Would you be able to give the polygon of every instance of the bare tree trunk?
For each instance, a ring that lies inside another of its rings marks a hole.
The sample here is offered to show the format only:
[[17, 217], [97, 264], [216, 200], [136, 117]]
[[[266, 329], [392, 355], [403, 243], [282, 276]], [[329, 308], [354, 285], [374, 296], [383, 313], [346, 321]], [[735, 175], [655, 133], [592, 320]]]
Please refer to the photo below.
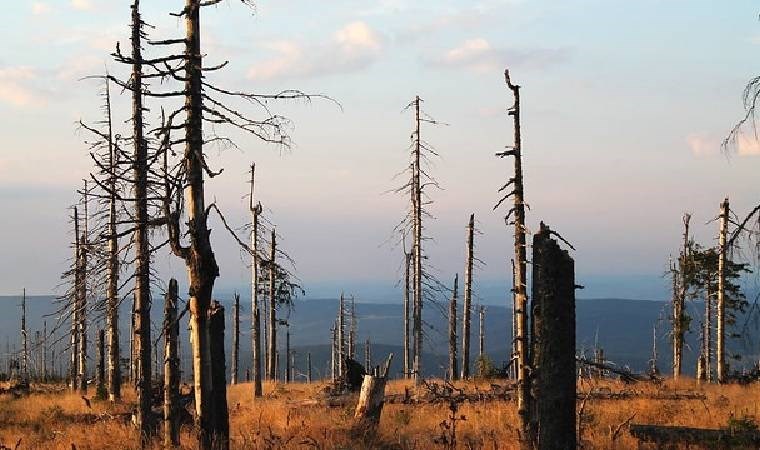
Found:
[[275, 289], [276, 275], [276, 234], [274, 228], [271, 233], [271, 242], [269, 264], [269, 341], [269, 350], [268, 354], [270, 359], [268, 366], [268, 377], [275, 380], [276, 350], [277, 352], [276, 337], [277, 332], [276, 311], [276, 293]]
[[309, 351], [307, 354], [307, 370], [306, 375], [307, 383], [311, 384], [312, 382], [312, 371], [311, 358], [311, 354]]
[[348, 358], [356, 359], [355, 351], [356, 343], [357, 321], [355, 307], [355, 299], [352, 294], [351, 301], [351, 308], [349, 330], [348, 338], [347, 351]]
[[164, 311], [164, 339], [165, 343], [164, 360], [164, 448], [172, 448], [178, 446], [180, 442], [179, 435], [180, 428], [179, 417], [179, 366], [178, 351], [179, 321], [177, 315], [178, 284], [174, 278], [169, 281], [169, 288], [165, 298]]
[[371, 353], [370, 344], [370, 340], [368, 337], [365, 342], [365, 365], [366, 373], [370, 373], [370, 370], [372, 366]]
[[42, 381], [46, 383], [48, 380], [49, 371], [48, 373], [48, 361], [47, 357], [48, 355], [48, 351], [47, 330], [46, 321], [44, 321], [43, 324], [42, 352]]
[[708, 279], [705, 286], [705, 310], [704, 317], [703, 340], [704, 369], [705, 381], [711, 382], [711, 349], [712, 345], [711, 340], [711, 317], [712, 313], [711, 309], [712, 295], [712, 285]]
[[414, 154], [413, 162], [412, 193], [413, 217], [413, 252], [414, 276], [413, 293], [414, 316], [413, 320], [414, 334], [414, 350], [413, 377], [415, 386], [420, 386], [422, 374], [422, 312], [423, 304], [422, 281], [422, 208], [421, 173], [421, 147], [420, 124], [420, 97], [416, 96], [414, 102], [415, 111]]
[[535, 370], [534, 393], [536, 404], [534, 411], [534, 425], [538, 431], [537, 438], [537, 449], [560, 449], [575, 450], [576, 442], [575, 315], [575, 295], [574, 260], [552, 240], [550, 229], [542, 223], [539, 232], [533, 238], [533, 308], [532, 365]]
[[209, 323], [211, 356], [212, 360], [212, 380], [213, 406], [212, 410], [213, 430], [212, 447], [216, 450], [229, 450], [229, 416], [226, 393], [227, 376], [226, 372], [224, 342], [225, 319], [224, 308], [215, 300], [210, 310]]
[[285, 383], [289, 383], [292, 381], [291, 374], [291, 365], [290, 352], [291, 354], [290, 345], [290, 333], [289, 324], [287, 324], [286, 329], [286, 340], [285, 363], [286, 363], [285, 370]]
[[28, 385], [30, 380], [29, 377], [29, 365], [28, 342], [28, 335], [26, 327], [26, 298], [25, 287], [22, 292], [22, 301], [21, 306], [22, 308], [21, 323], [22, 351], [21, 378], [24, 384]]
[[259, 269], [258, 246], [258, 218], [261, 211], [261, 205], [255, 201], [254, 193], [255, 183], [255, 164], [251, 164], [251, 185], [249, 209], [252, 217], [251, 248], [253, 252], [251, 264], [252, 278], [251, 292], [252, 296], [252, 356], [254, 387], [254, 397], [262, 397], [261, 351], [261, 332], [260, 313], [258, 291]]
[[121, 399], [121, 384], [122, 378], [120, 362], [119, 317], [118, 307], [119, 303], [118, 292], [119, 268], [117, 226], [117, 207], [116, 203], [117, 179], [116, 169], [118, 155], [115, 149], [113, 140], [111, 106], [110, 95], [110, 81], [106, 78], [106, 109], [108, 132], [109, 162], [109, 207], [108, 242], [107, 297], [106, 313], [108, 336], [108, 367], [107, 380], [109, 400], [113, 402]]
[[77, 377], [79, 390], [82, 394], [87, 393], [87, 313], [88, 277], [89, 235], [88, 224], [89, 220], [88, 205], [88, 185], [87, 180], [84, 181], [83, 202], [84, 209], [83, 230], [81, 240], [80, 257], [81, 261], [80, 276], [80, 302], [79, 327], [78, 331], [79, 335], [79, 350], [78, 373]]
[[337, 351], [337, 320], [331, 329], [331, 382], [335, 383], [337, 376], [337, 359], [336, 355]]
[[409, 378], [411, 371], [410, 331], [410, 270], [412, 254], [405, 251], [405, 272], [404, 276], [403, 311], [403, 334], [404, 378]]
[[233, 336], [232, 351], [231, 374], [231, 384], [234, 385], [238, 383], [239, 359], [239, 320], [240, 298], [236, 292], [234, 299], [233, 320]]
[[450, 303], [449, 310], [449, 362], [448, 379], [453, 381], [458, 379], [457, 356], [457, 309], [458, 287], [458, 274], [456, 274], [454, 280], [454, 284], [452, 296]]
[[98, 332], [97, 347], [98, 352], [97, 373], [96, 379], [97, 383], [96, 394], [98, 398], [106, 398], [106, 381], [105, 358], [105, 330], [99, 328]]
[[514, 363], [510, 364], [510, 375], [512, 379], [517, 379], [517, 364], [515, 359], [518, 355], [517, 351], [516, 332], [516, 322], [517, 316], [515, 312], [516, 310], [516, 292], [515, 288], [516, 284], [516, 268], [514, 259], [511, 259], [512, 281], [511, 298], [512, 302], [511, 331], [510, 347], [511, 351], [510, 357], [510, 361], [515, 361]]
[[393, 354], [390, 354], [382, 373], [380, 373], [375, 376], [369, 374], [365, 375], [362, 385], [358, 402], [356, 408], [354, 417], [361, 429], [365, 430], [376, 427], [379, 423], [384, 403], [384, 393]]
[[472, 274], [474, 255], [474, 214], [471, 213], [467, 229], [467, 247], [465, 273], [463, 316], [462, 343], [462, 378], [467, 380], [470, 376], [471, 321], [472, 303]]
[[673, 359], [673, 373], [674, 379], [678, 379], [682, 372], [682, 359], [685, 329], [684, 328], [685, 323], [684, 310], [687, 287], [687, 276], [689, 261], [688, 247], [689, 237], [689, 230], [690, 214], [684, 214], [683, 219], [684, 227], [683, 248], [679, 260], [679, 264], [680, 282], [678, 291], [674, 297], [673, 339]]
[[344, 358], [345, 356], [345, 305], [343, 292], [341, 294], [339, 302], [338, 317], [337, 339], [338, 345], [337, 358], [338, 372], [339, 376], [345, 380], [346, 370]]
[[717, 377], [718, 383], [725, 384], [727, 377], [727, 369], [725, 359], [725, 302], [726, 280], [726, 263], [728, 223], [730, 219], [729, 215], [730, 211], [728, 197], [721, 204], [720, 216], [719, 247], [718, 272], [717, 311], [717, 346], [716, 350], [717, 368]]
[[80, 287], [81, 281], [81, 255], [78, 210], [74, 206], [74, 230], [75, 236], [74, 277], [74, 284], [72, 305], [73, 309], [71, 316], [71, 342], [70, 381], [70, 388], [73, 392], [78, 388], [77, 381], [79, 354], [79, 333], [78, 333], [80, 309], [81, 304], [80, 297], [81, 291]]
[[505, 184], [505, 189], [510, 183], [514, 185], [513, 194], [514, 205], [510, 212], [514, 217], [515, 284], [513, 288], [515, 296], [515, 338], [517, 354], [518, 408], [518, 414], [520, 418], [522, 438], [521, 445], [525, 448], [530, 448], [534, 431], [531, 426], [530, 419], [530, 389], [528, 352], [529, 344], [527, 321], [528, 300], [526, 290], [527, 279], [526, 271], [525, 205], [521, 154], [520, 91], [520, 86], [512, 84], [508, 71], [505, 71], [505, 80], [514, 97], [514, 105], [508, 113], [513, 117], [514, 135], [514, 144], [512, 148], [499, 156], [503, 157], [509, 155], [514, 155], [514, 177]]
[[485, 354], [485, 331], [484, 327], [485, 323], [485, 308], [481, 305], [479, 308], [479, 357], [482, 358]]

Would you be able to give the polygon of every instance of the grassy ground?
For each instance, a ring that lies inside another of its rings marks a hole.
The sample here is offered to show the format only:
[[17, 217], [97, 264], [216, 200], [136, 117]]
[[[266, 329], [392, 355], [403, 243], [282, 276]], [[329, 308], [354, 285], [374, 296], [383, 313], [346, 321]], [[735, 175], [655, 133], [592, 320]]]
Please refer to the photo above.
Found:
[[[302, 401], [316, 396], [324, 386], [319, 384], [265, 385], [265, 398], [253, 402], [251, 384], [241, 384], [227, 388], [230, 411], [232, 449], [303, 448], [336, 449], [428, 449], [445, 448], [442, 439], [445, 433], [441, 423], [450, 418], [448, 404], [420, 405], [389, 404], [385, 406], [377, 435], [368, 436], [353, 428], [353, 407], [308, 406]], [[579, 384], [579, 393], [593, 389], [609, 392], [629, 391], [644, 392], [671, 391], [678, 389], [702, 391], [706, 394], [706, 400], [587, 400], [583, 406], [581, 417], [581, 440], [585, 448], [614, 449], [636, 448], [636, 442], [629, 434], [625, 425], [630, 422], [714, 428], [726, 427], [730, 417], [758, 416], [760, 385], [698, 386], [691, 380], [667, 382], [660, 387], [647, 384], [625, 385], [609, 381]], [[36, 449], [72, 449], [71, 443], [78, 449], [136, 449], [137, 435], [130, 422], [102, 418], [110, 414], [130, 412], [134, 398], [131, 390], [126, 389], [124, 403], [112, 405], [107, 402], [92, 401], [90, 409], [79, 395], [66, 392], [35, 393], [27, 397], [0, 396], [0, 443], [13, 449], [20, 438], [19, 450]], [[456, 415], [466, 418], [456, 424], [458, 449], [517, 449], [517, 417], [514, 401], [463, 404]], [[182, 429], [183, 448], [194, 448], [191, 428]], [[403, 392], [408, 385], [401, 381], [394, 381], [388, 386], [387, 393]], [[466, 389], [487, 388], [489, 383], [462, 383]]]

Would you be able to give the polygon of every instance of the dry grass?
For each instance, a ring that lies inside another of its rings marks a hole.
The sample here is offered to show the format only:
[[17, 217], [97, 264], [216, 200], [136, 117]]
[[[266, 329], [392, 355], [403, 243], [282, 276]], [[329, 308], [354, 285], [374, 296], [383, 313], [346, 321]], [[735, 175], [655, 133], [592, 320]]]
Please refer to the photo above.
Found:
[[[316, 384], [265, 385], [266, 398], [253, 402], [251, 384], [242, 384], [228, 388], [230, 410], [232, 447], [236, 449], [282, 448], [357, 449], [416, 449], [443, 448], [434, 439], [442, 434], [440, 424], [450, 415], [446, 404], [416, 406], [399, 404], [386, 405], [377, 435], [363, 435], [352, 428], [353, 409], [349, 407], [328, 408], [321, 406], [304, 406], [298, 401], [315, 397], [324, 386]], [[676, 383], [670, 381], [659, 387], [645, 384], [623, 385], [615, 382], [583, 383], [578, 391], [598, 390], [616, 392], [626, 390], [645, 392], [670, 391], [675, 389], [696, 390], [706, 393], [707, 400], [587, 400], [582, 413], [582, 438], [585, 448], [635, 448], [636, 444], [622, 424], [632, 417], [632, 422], [714, 428], [725, 427], [730, 416], [757, 416], [760, 386], [697, 386], [691, 379]], [[21, 438], [20, 449], [71, 449], [72, 442], [79, 449], [136, 449], [137, 435], [131, 424], [112, 420], [93, 420], [93, 414], [130, 412], [133, 394], [126, 389], [127, 398], [119, 405], [92, 401], [92, 411], [78, 395], [67, 393], [38, 393], [19, 399], [0, 395], [0, 443], [12, 447]], [[457, 424], [458, 449], [517, 449], [516, 410], [514, 402], [483, 402], [463, 405], [457, 414], [467, 418]], [[184, 428], [182, 432], [183, 448], [193, 448], [192, 429]], [[402, 392], [407, 385], [399, 380], [389, 384], [388, 392]], [[467, 389], [473, 389], [476, 383], [463, 383]]]

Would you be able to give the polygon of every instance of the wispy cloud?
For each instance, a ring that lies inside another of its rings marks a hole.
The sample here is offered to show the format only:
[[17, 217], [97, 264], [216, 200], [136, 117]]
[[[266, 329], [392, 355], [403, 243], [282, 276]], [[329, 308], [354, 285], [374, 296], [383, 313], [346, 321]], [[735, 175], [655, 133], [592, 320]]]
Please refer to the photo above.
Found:
[[88, 11], [93, 9], [93, 4], [91, 0], [71, 0], [70, 5], [71, 3], [71, 7], [77, 10], [84, 11]]
[[548, 49], [544, 48], [530, 49], [515, 49], [494, 47], [484, 38], [470, 39], [438, 56], [424, 58], [425, 63], [430, 66], [444, 68], [463, 68], [477, 72], [486, 72], [507, 67], [517, 67], [542, 68], [568, 59], [570, 55], [570, 50], [566, 48]]
[[697, 157], [706, 157], [716, 155], [720, 153], [720, 144], [719, 140], [711, 136], [704, 134], [694, 133], [686, 137], [686, 142], [692, 154]]
[[249, 70], [248, 75], [250, 79], [263, 80], [278, 78], [311, 77], [356, 71], [369, 66], [377, 59], [382, 51], [383, 45], [382, 39], [379, 34], [363, 21], [356, 21], [348, 24], [335, 32], [328, 42], [316, 44], [306, 44], [290, 40], [270, 43], [267, 47], [278, 54], [274, 58], [254, 64]]
[[740, 135], [737, 141], [737, 153], [742, 156], [755, 156], [760, 155], [760, 139], [754, 136]]
[[45, 104], [44, 96], [33, 86], [38, 77], [37, 73], [33, 68], [26, 66], [16, 66], [14, 67], [0, 67], [0, 103], [4, 103], [16, 107], [37, 107]]
[[41, 2], [34, 2], [32, 5], [32, 13], [35, 15], [44, 15], [49, 13], [53, 10], [52, 9], [49, 4]]

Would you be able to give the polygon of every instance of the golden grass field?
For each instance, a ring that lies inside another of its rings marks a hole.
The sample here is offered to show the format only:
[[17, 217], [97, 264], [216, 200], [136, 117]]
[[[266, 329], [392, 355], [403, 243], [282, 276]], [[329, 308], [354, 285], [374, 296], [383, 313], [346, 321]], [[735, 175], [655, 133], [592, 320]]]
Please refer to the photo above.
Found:
[[[320, 384], [265, 385], [265, 398], [253, 401], [251, 383], [228, 386], [232, 449], [428, 449], [445, 448], [435, 440], [443, 433], [440, 425], [450, 414], [447, 404], [421, 405], [389, 404], [384, 407], [378, 432], [372, 437], [353, 430], [353, 407], [308, 406], [302, 401], [316, 396], [325, 386]], [[684, 390], [704, 392], [707, 400], [587, 400], [581, 415], [582, 448], [617, 449], [636, 448], [636, 442], [627, 431], [627, 422], [714, 428], [726, 427], [730, 417], [757, 417], [760, 389], [758, 385], [699, 386], [692, 379], [677, 382], [667, 381], [660, 386], [643, 383], [628, 385], [612, 381], [584, 382], [578, 386], [579, 393], [594, 389], [606, 392], [634, 391], [641, 392]], [[128, 412], [134, 399], [130, 389], [124, 389], [126, 397], [123, 403], [112, 405], [106, 401], [93, 401], [91, 410], [79, 396], [68, 392], [38, 393], [15, 399], [9, 395], [0, 395], [0, 443], [13, 449], [20, 438], [19, 450], [36, 449], [72, 449], [72, 443], [79, 449], [137, 449], [137, 434], [131, 424], [116, 420], [95, 420], [93, 414]], [[466, 420], [457, 423], [457, 449], [517, 449], [516, 408], [512, 400], [463, 404], [458, 413], [464, 415]], [[194, 448], [192, 429], [182, 428], [182, 448]], [[385, 393], [398, 393], [411, 386], [403, 381], [391, 381]], [[471, 390], [488, 387], [489, 383], [466, 382], [459, 385]], [[159, 438], [154, 447], [161, 448]]]

